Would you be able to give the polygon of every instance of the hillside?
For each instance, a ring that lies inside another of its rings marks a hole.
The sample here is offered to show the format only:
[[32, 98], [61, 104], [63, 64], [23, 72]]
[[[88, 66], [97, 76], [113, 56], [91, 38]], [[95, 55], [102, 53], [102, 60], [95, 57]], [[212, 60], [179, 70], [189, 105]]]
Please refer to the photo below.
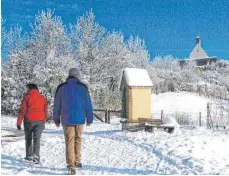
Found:
[[163, 93], [156, 95], [157, 94], [152, 94], [151, 110], [152, 113], [161, 113], [161, 110], [165, 111], [163, 112], [169, 114], [177, 112], [193, 113], [197, 113], [201, 112], [205, 115], [206, 115], [207, 109], [207, 103], [211, 103], [215, 102], [211, 99], [207, 98], [203, 96], [202, 97], [197, 94], [193, 93], [185, 92], [178, 92], [180, 93], [172, 92], [165, 92], [167, 93]]

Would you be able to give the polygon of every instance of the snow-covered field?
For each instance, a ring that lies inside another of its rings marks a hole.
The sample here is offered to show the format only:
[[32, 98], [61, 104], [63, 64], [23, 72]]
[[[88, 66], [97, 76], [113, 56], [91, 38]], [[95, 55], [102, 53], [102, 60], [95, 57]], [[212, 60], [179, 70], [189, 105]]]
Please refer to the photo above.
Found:
[[217, 124], [215, 123], [223, 124], [227, 126], [228, 126], [229, 122], [229, 101], [225, 100], [213, 99], [207, 98], [203, 96], [199, 96], [199, 95], [195, 93], [183, 92], [176, 92], [178, 93], [170, 92], [165, 92], [167, 93], [162, 93], [157, 95], [153, 94], [151, 100], [152, 100], [151, 105], [152, 118], [161, 118], [161, 110], [163, 110], [163, 116], [166, 117], [166, 116], [178, 118], [188, 119], [190, 123], [190, 125], [194, 126], [199, 125], [199, 114], [201, 111], [201, 119], [202, 125], [206, 126], [207, 112], [207, 105], [209, 102], [211, 120], [212, 119], [213, 120], [215, 125]]
[[[193, 128], [181, 128], [179, 133], [169, 134], [163, 131], [155, 130], [155, 133], [139, 132], [127, 132], [121, 131], [121, 126], [118, 118], [111, 118], [111, 124], [107, 124], [96, 121], [89, 127], [85, 126], [83, 137], [82, 160], [83, 168], [76, 172], [81, 175], [88, 174], [98, 175], [105, 174], [140, 175], [153, 174], [220, 174], [229, 175], [229, 152], [228, 148], [229, 144], [229, 130], [208, 130], [199, 127]], [[7, 174], [14, 175], [18, 174], [61, 175], [66, 174], [65, 149], [64, 138], [62, 128], [56, 128], [54, 124], [47, 124], [41, 140], [41, 165], [34, 165], [23, 160], [25, 153], [25, 142], [23, 132], [16, 129], [16, 117], [2, 115], [1, 120], [1, 142], [2, 148], [1, 159], [1, 174]], [[188, 93], [166, 93], [152, 96], [152, 112], [158, 112], [162, 109], [167, 113], [171, 113], [177, 111], [195, 112], [204, 111], [207, 103], [209, 99]], [[19, 137], [3, 137], [6, 135], [13, 135], [15, 134]], [[187, 105], [190, 108], [186, 109]]]
[[[181, 129], [181, 134], [171, 134], [161, 131], [155, 131], [155, 133], [137, 132], [123, 132], [119, 123], [119, 119], [112, 119], [111, 124], [105, 124], [100, 122], [96, 122], [89, 127], [85, 127], [83, 135], [82, 164], [84, 165], [82, 169], [77, 171], [77, 174], [132, 174], [130, 175], [139, 174], [143, 175], [150, 174], [222, 174], [229, 175], [229, 152], [228, 148], [229, 144], [228, 131], [208, 131], [202, 128], [190, 129]], [[1, 133], [2, 137], [1, 146], [2, 144], [1, 163], [1, 174], [9, 174], [13, 175], [20, 174], [30, 174], [49, 175], [53, 174], [57, 175], [62, 174], [66, 174], [65, 149], [63, 134], [62, 128], [56, 128], [54, 124], [47, 124], [41, 140], [41, 165], [34, 165], [24, 161], [25, 151], [25, 143], [24, 136], [14, 137], [3, 137], [4, 135], [13, 134], [17, 131], [15, 127], [16, 121], [16, 117], [2, 116], [1, 125], [2, 129]]]
[[165, 113], [173, 113], [177, 111], [181, 112], [192, 113], [197, 113], [202, 112], [204, 116], [205, 114], [206, 116], [207, 108], [207, 103], [213, 103], [214, 101], [208, 98], [199, 96], [198, 94], [187, 92], [181, 92], [177, 93], [171, 92], [165, 92], [167, 93], [163, 93], [156, 95], [157, 94], [152, 94], [152, 96], [151, 101], [152, 99], [151, 105], [151, 109], [152, 113], [160, 113], [162, 109], [164, 112]]

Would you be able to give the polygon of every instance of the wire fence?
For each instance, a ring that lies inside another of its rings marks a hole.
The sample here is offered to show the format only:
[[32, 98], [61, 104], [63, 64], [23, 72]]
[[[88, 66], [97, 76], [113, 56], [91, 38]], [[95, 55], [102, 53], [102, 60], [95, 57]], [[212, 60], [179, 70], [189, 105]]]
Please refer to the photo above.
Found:
[[[171, 117], [175, 119], [181, 127], [205, 127], [209, 129], [212, 129], [225, 128], [229, 127], [229, 101], [222, 101], [218, 103], [207, 103], [206, 105], [206, 109], [201, 112], [187, 112], [177, 111], [169, 113], [164, 112], [162, 109], [160, 113], [153, 113], [151, 114], [151, 118], [156, 119], [162, 119], [162, 120], [171, 118]], [[122, 117], [122, 110], [97, 109], [94, 109], [94, 111], [100, 118], [104, 120], [105, 123], [110, 123], [111, 116], [112, 117]]]
[[177, 121], [180, 126], [185, 127], [197, 127], [197, 126], [201, 127], [205, 127], [209, 129], [216, 129], [221, 128], [226, 129], [229, 125], [229, 102], [224, 102], [226, 103], [210, 103], [206, 104], [206, 111], [201, 112], [197, 113], [187, 112], [176, 111], [172, 113], [166, 113], [162, 110], [161, 109], [161, 113], [153, 113], [151, 114], [152, 118], [159, 119], [173, 118]]
[[206, 126], [206, 120], [207, 118], [206, 113], [200, 113], [202, 112], [196, 113], [187, 112], [175, 111], [177, 112], [169, 113], [164, 113], [164, 111], [162, 115], [162, 113], [154, 113], [150, 114], [153, 115], [150, 117], [157, 119], [162, 119], [162, 120], [171, 118], [171, 117], [175, 119], [180, 126], [188, 126], [193, 127], [200, 126]]
[[209, 103], [207, 107], [208, 121], [208, 128], [216, 128], [223, 127], [225, 129], [228, 125], [229, 127], [229, 102], [224, 102], [226, 103]]

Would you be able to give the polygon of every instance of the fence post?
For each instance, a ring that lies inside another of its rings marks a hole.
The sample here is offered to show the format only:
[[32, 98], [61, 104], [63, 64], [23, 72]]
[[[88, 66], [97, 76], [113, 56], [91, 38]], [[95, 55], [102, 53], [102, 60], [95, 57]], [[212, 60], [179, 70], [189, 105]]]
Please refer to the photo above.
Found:
[[207, 88], [207, 84], [204, 85], [205, 90], [205, 94], [207, 98], [208, 97]]
[[201, 112], [199, 112], [199, 125], [201, 128]]
[[108, 110], [108, 124], [110, 124], [110, 110]]
[[105, 113], [105, 123], [108, 123], [108, 112], [106, 108]]
[[209, 122], [209, 118], [210, 114], [209, 109], [209, 103], [207, 103], [207, 129], [210, 127], [209, 124], [210, 126]]
[[161, 110], [161, 121], [163, 118], [163, 110]]

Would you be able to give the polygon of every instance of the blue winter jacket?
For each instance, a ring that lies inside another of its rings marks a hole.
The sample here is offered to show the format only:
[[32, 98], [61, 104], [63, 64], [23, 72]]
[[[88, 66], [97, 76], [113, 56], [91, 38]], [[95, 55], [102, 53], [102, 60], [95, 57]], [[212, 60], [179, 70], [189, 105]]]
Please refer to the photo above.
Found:
[[67, 81], [59, 85], [57, 88], [54, 101], [54, 105], [53, 120], [54, 120], [56, 124], [60, 124], [60, 122], [64, 125], [74, 125], [85, 124], [85, 121], [89, 124], [93, 122], [93, 109], [90, 97], [87, 86], [79, 81], [79, 79], [75, 78], [68, 78]]

